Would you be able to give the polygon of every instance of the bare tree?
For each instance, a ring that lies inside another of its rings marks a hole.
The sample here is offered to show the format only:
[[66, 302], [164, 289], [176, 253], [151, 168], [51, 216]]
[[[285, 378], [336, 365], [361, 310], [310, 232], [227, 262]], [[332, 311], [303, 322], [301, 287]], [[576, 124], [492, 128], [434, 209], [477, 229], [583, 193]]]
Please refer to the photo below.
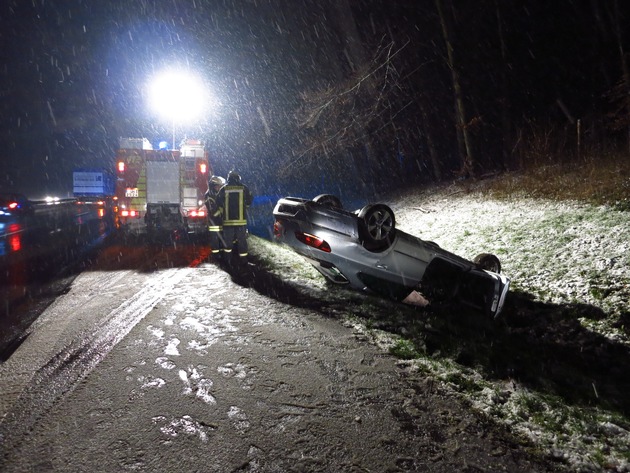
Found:
[[[372, 148], [396, 130], [394, 124], [397, 118], [413, 101], [408, 101], [400, 106], [396, 94], [399, 89], [397, 74], [393, 61], [403, 48], [393, 51], [394, 43], [379, 48], [372, 60], [367, 63], [355, 65], [356, 71], [345, 81], [332, 85], [325, 89], [302, 93], [303, 106], [299, 114], [302, 148], [286, 165], [285, 172], [290, 172], [296, 168], [307, 166], [316, 159], [320, 161], [324, 159], [331, 168], [342, 164], [337, 161], [339, 157], [346, 156], [360, 149], [365, 153], [367, 148]], [[376, 170], [380, 164], [370, 161], [370, 167]]]
[[619, 83], [613, 92], [613, 96], [618, 104], [618, 109], [616, 115], [616, 124], [619, 128], [623, 127], [626, 129], [628, 150], [630, 151], [630, 68], [624, 47], [622, 34], [621, 17], [618, 0], [613, 0], [613, 10], [611, 20], [618, 47], [622, 75]]

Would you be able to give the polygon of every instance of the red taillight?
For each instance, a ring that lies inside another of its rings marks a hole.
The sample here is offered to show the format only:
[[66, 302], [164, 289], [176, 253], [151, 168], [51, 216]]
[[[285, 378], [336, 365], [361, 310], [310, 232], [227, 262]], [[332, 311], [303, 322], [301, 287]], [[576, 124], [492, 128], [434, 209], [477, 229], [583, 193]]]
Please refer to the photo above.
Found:
[[206, 174], [207, 172], [207, 165], [205, 163], [201, 163], [200, 166], [200, 173], [202, 174]]
[[316, 236], [309, 234], [301, 232], [296, 231], [295, 234], [297, 239], [301, 242], [316, 249], [326, 252], [331, 252], [331, 249], [328, 243], [324, 240]]
[[118, 163], [118, 171], [122, 173], [123, 172], [125, 171], [125, 163], [121, 161], [119, 162]]
[[8, 208], [12, 210], [18, 208], [19, 204], [16, 202], [12, 202], [8, 204]]
[[205, 215], [205, 211], [203, 210], [191, 210], [189, 214], [190, 217], [204, 217]]
[[131, 217], [135, 217], [137, 214], [138, 213], [134, 210], [130, 210], [132, 211], [129, 211], [129, 216]]
[[129, 215], [129, 211], [127, 210], [122, 210], [121, 212], [121, 216], [124, 217], [128, 217]]

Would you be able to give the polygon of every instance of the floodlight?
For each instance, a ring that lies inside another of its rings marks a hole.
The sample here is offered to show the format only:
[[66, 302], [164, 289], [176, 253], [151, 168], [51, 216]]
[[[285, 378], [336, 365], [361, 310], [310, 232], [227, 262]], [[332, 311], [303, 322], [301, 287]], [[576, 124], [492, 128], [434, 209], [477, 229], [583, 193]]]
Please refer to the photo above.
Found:
[[152, 109], [165, 118], [179, 123], [182, 122], [194, 121], [200, 117], [203, 111], [203, 106], [206, 101], [206, 90], [201, 80], [191, 72], [184, 72], [168, 71], [154, 78], [151, 83], [149, 97]]

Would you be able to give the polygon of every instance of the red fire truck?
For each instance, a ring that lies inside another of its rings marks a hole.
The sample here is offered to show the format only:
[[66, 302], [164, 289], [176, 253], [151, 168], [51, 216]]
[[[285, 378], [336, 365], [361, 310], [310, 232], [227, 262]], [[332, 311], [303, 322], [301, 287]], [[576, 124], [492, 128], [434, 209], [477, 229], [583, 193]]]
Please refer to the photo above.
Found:
[[198, 140], [185, 140], [179, 150], [154, 149], [146, 138], [122, 138], [117, 153], [117, 173], [115, 196], [115, 212], [116, 224], [119, 229], [134, 234], [145, 233], [149, 235], [192, 233], [199, 234], [207, 231], [206, 211], [203, 202], [203, 197], [208, 187], [208, 179], [212, 174], [207, 152], [202, 142]]

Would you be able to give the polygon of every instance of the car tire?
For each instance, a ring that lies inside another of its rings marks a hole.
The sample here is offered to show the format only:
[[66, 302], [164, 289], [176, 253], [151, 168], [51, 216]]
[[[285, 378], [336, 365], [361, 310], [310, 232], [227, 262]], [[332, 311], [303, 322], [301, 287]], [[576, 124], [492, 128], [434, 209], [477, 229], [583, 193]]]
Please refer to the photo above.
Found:
[[359, 235], [364, 247], [371, 251], [381, 251], [389, 247], [393, 241], [395, 230], [395, 217], [393, 212], [387, 205], [381, 204], [369, 205], [361, 209], [358, 215], [359, 221]]
[[312, 199], [312, 200], [324, 206], [331, 208], [338, 209], [342, 209], [343, 206], [339, 198], [333, 195], [329, 194], [321, 194]]
[[500, 261], [496, 255], [487, 253], [483, 253], [478, 255], [474, 258], [473, 262], [477, 265], [482, 269], [490, 271], [497, 273], [500, 273], [501, 269], [501, 265]]

